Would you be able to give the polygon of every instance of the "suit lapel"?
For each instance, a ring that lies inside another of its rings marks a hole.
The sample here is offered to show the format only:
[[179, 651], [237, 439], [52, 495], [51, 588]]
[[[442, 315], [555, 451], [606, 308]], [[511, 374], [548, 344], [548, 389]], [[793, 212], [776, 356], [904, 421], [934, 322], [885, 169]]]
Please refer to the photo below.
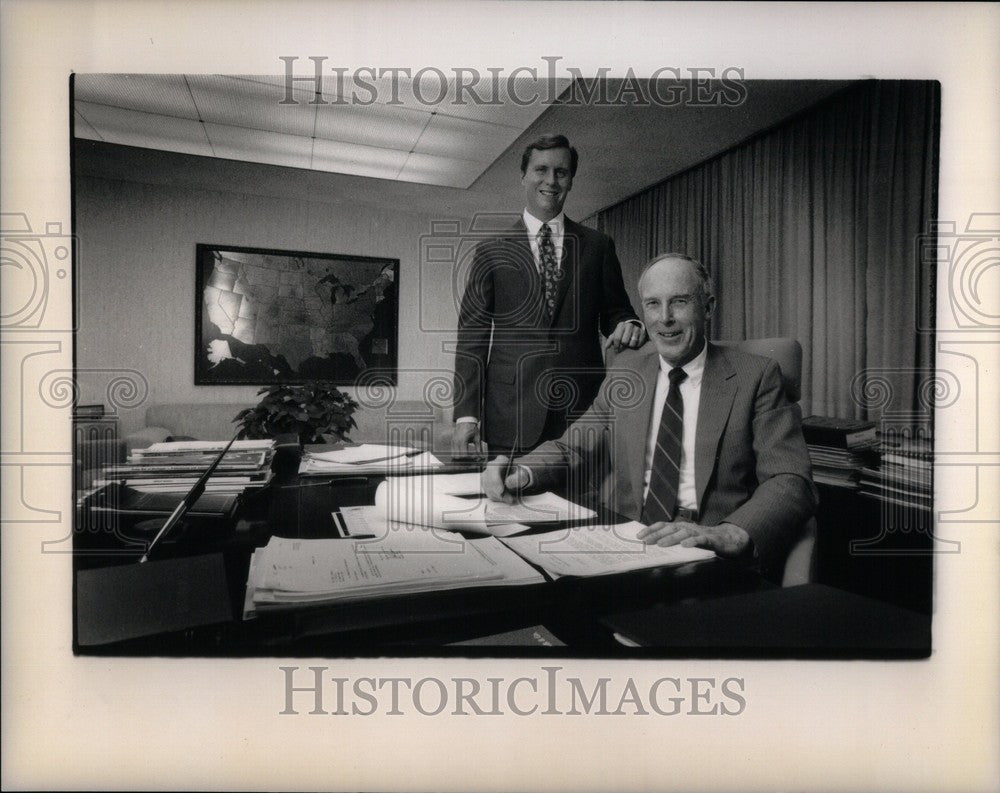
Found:
[[704, 494], [715, 467], [717, 449], [723, 431], [727, 423], [737, 389], [735, 373], [720, 349], [709, 343], [701, 389], [696, 434], [695, 465], [695, 482], [698, 505], [702, 504]]
[[644, 481], [646, 450], [659, 368], [659, 356], [650, 342], [651, 353], [637, 361], [636, 371], [629, 371], [629, 375], [637, 379], [636, 387], [642, 389], [642, 398], [635, 409], [617, 412], [624, 452], [623, 456], [627, 464], [626, 469], [631, 490], [638, 502], [636, 516], [641, 512]]
[[528, 239], [528, 231], [522, 219], [518, 219], [517, 223], [512, 231], [510, 241], [515, 250], [515, 261], [524, 274], [531, 277], [537, 281], [539, 277], [535, 262]]

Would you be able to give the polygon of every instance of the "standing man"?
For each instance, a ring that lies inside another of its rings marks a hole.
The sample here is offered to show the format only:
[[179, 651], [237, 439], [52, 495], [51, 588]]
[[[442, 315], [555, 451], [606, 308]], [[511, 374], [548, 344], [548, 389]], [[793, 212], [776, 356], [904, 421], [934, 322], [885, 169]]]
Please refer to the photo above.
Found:
[[521, 172], [526, 205], [521, 219], [510, 232], [478, 244], [459, 312], [454, 411], [456, 423], [451, 449], [457, 458], [479, 453], [481, 437], [496, 451], [526, 451], [563, 433], [570, 419], [590, 406], [603, 379], [604, 367], [598, 331], [607, 337], [606, 346], [638, 348], [647, 336], [629, 301], [612, 239], [564, 217], [563, 207], [577, 170], [578, 154], [564, 135], [547, 135], [529, 144], [522, 155]]

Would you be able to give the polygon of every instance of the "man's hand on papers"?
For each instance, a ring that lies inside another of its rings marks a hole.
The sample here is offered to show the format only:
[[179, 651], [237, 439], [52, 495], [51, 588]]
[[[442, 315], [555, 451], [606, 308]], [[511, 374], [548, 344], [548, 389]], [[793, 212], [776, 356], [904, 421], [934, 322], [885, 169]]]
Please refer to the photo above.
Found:
[[494, 460], [488, 463], [481, 476], [481, 482], [484, 494], [493, 501], [502, 501], [508, 504], [515, 503], [515, 494], [527, 487], [530, 483], [530, 475], [527, 469], [522, 466], [513, 466], [508, 473], [510, 458], [504, 455], [498, 455]]
[[703, 526], [689, 522], [656, 522], [638, 532], [637, 537], [645, 543], [666, 546], [679, 544], [684, 547], [702, 547], [711, 549], [720, 556], [733, 558], [743, 555], [750, 547], [750, 537], [744, 529], [733, 524], [723, 523], [713, 527]]
[[480, 457], [481, 451], [479, 424], [475, 421], [460, 421], [455, 423], [452, 439], [452, 454], [454, 459], [470, 459]]

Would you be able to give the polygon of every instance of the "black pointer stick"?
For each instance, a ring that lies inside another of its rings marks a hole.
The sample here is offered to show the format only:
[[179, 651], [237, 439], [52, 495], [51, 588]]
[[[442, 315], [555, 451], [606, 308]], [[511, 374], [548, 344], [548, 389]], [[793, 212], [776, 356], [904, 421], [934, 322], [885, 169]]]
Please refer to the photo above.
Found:
[[147, 562], [154, 548], [160, 541], [182, 518], [204, 492], [208, 480], [220, 463], [240, 433], [238, 432], [230, 441], [193, 486], [164, 523], [147, 548], [145, 553], [138, 562], [141, 564]]

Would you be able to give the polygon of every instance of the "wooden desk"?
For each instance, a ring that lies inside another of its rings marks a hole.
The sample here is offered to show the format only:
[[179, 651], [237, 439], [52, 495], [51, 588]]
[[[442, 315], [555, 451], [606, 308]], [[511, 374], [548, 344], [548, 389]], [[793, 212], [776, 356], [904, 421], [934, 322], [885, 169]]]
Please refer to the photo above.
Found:
[[[290, 475], [277, 478], [267, 490], [249, 494], [234, 527], [193, 522], [161, 546], [163, 558], [197, 557], [216, 552], [224, 559], [231, 619], [220, 623], [134, 638], [110, 644], [80, 646], [75, 643], [77, 652], [88, 654], [209, 656], [310, 655], [353, 656], [396, 655], [558, 657], [616, 657], [625, 652], [599, 619], [625, 609], [754, 591], [775, 586], [741, 565], [721, 559], [670, 568], [588, 579], [562, 579], [540, 585], [466, 589], [332, 606], [316, 606], [277, 613], [263, 613], [249, 622], [240, 619], [251, 552], [274, 535], [314, 538], [337, 536], [330, 513], [337, 507], [372, 503], [380, 477], [308, 478]], [[140, 576], [144, 570], [136, 562], [143, 552], [142, 532], [127, 524], [98, 528], [83, 504], [78, 522], [89, 530], [75, 532], [74, 572], [128, 565]], [[567, 646], [451, 646], [457, 642], [541, 624]]]
[[928, 614], [932, 611], [933, 550], [932, 512], [916, 507], [901, 508], [850, 489], [819, 483], [820, 503], [817, 515], [819, 528], [817, 540], [817, 580], [821, 583]]

